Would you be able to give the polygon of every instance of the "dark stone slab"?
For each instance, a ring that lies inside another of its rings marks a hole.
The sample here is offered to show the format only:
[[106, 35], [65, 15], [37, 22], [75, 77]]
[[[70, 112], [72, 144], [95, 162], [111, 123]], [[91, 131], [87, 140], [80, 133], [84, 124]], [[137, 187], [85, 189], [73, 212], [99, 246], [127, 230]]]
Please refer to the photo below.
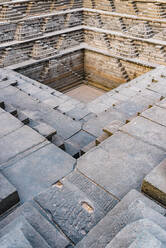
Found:
[[120, 199], [133, 188], [140, 189], [143, 178], [158, 164], [163, 160], [166, 154], [165, 152], [151, 145], [145, 143], [135, 138], [123, 133], [118, 132], [110, 137], [100, 145], [93, 149], [78, 159], [77, 165], [77, 169], [80, 171], [99, 185], [100, 185], [115, 196]]
[[75, 144], [80, 147], [80, 149], [92, 142], [97, 138], [92, 135], [82, 130], [80, 131], [67, 140], [67, 141], [72, 143]]
[[75, 243], [79, 241], [88, 233], [90, 229], [98, 223], [105, 215], [108, 211], [114, 207], [117, 202], [113, 197], [95, 184], [90, 181], [85, 177], [81, 175], [77, 172], [75, 172], [70, 175], [61, 181], [56, 183], [53, 187], [36, 197], [35, 199], [40, 205], [44, 210], [50, 214], [52, 219], [71, 240]]
[[142, 117], [137, 117], [129, 123], [121, 128], [119, 129], [144, 141], [156, 146], [162, 149], [166, 150], [166, 141], [165, 143], [166, 137], [166, 127], [153, 122]]
[[65, 176], [73, 170], [75, 162], [75, 159], [74, 159], [63, 151], [54, 145], [50, 144], [34, 152], [7, 168], [2, 171], [6, 176], [16, 187], [19, 193], [20, 198], [23, 202], [33, 198], [33, 197], [41, 192], [47, 188], [51, 185]]
[[10, 114], [9, 113], [5, 113], [0, 115], [0, 137], [2, 137], [18, 129], [24, 125], [16, 118]]
[[0, 164], [1, 164], [8, 161], [13, 158], [17, 155], [36, 145], [45, 141], [45, 139], [40, 135], [36, 132], [30, 128], [26, 126], [24, 126], [19, 129], [5, 136], [0, 139], [0, 152], [1, 150], [0, 157]]
[[[57, 226], [52, 225], [50, 221], [47, 218], [41, 210], [41, 213], [34, 202], [29, 202], [22, 205], [22, 206], [18, 208], [5, 218], [0, 221], [0, 229], [2, 229], [13, 221], [20, 216], [23, 216], [30, 225], [45, 239], [50, 247], [55, 248], [67, 248], [70, 243], [70, 242], [61, 232], [60, 233], [56, 227]], [[40, 246], [36, 246], [34, 247], [38, 247]]]
[[[160, 226], [165, 229], [166, 226], [165, 217], [159, 213], [165, 214], [165, 209], [163, 209], [157, 204], [136, 191], [132, 191], [126, 195], [123, 199], [89, 232], [83, 240], [76, 245], [77, 248], [105, 248], [107, 244], [109, 244], [112, 239], [117, 235], [119, 231], [127, 225], [133, 222], [141, 219], [146, 218], [153, 221]], [[159, 211], [160, 213], [156, 212]]]
[[19, 201], [19, 197], [16, 189], [1, 173], [0, 176], [0, 215], [2, 214], [13, 206], [16, 205]]

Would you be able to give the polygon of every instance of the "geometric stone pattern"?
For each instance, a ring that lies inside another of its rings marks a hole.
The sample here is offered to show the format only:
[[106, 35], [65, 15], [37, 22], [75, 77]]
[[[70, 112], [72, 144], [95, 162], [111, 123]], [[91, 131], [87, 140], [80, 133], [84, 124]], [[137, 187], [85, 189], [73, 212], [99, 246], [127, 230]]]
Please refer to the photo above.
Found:
[[[164, 0], [156, 1], [99, 0], [43, 1], [9, 1], [1, 0], [0, 5], [0, 67], [6, 67], [0, 70], [0, 196], [0, 243], [3, 248], [10, 247], [53, 247], [63, 248], [72, 247], [88, 248], [121, 247], [166, 247], [165, 198], [165, 166], [166, 148], [165, 144], [166, 122], [165, 116], [166, 110], [165, 99], [166, 95], [165, 78], [166, 49], [165, 30], [166, 4]], [[82, 83], [90, 84], [107, 92], [87, 104], [63, 94], [57, 90], [65, 91]], [[113, 123], [118, 123], [114, 128]], [[140, 193], [141, 189], [145, 194]]]

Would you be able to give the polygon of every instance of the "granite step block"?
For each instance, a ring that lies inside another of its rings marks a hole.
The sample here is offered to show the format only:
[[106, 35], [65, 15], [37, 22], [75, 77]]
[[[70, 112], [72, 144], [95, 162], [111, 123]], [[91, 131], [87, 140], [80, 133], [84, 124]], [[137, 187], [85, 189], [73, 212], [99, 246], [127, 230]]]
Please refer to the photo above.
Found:
[[120, 121], [116, 120], [114, 121], [113, 121], [105, 127], [104, 126], [103, 131], [109, 135], [110, 137], [112, 135], [119, 130], [120, 127], [124, 125], [124, 123]]
[[166, 218], [162, 215], [165, 215], [166, 210], [157, 204], [153, 201], [149, 199], [142, 194], [134, 190], [132, 190], [96, 225], [76, 246], [78, 248], [93, 248], [91, 247], [99, 248], [105, 248], [118, 233], [127, 225], [136, 221], [143, 219], [148, 219], [153, 222], [160, 226], [161, 228], [165, 230], [166, 224]]
[[45, 123], [40, 123], [40, 124], [34, 127], [33, 129], [35, 130], [39, 133], [46, 138], [51, 141], [53, 136], [56, 134], [56, 130], [49, 125], [48, 125]]
[[20, 198], [22, 202], [24, 202], [31, 199], [38, 194], [46, 189], [57, 181], [61, 179], [68, 174], [74, 169], [75, 161], [72, 157], [54, 145], [52, 144], [48, 144], [40, 149], [28, 155], [22, 159], [15, 163], [10, 165], [11, 166], [3, 170], [4, 175], [15, 185], [19, 193]]
[[143, 219], [136, 221], [128, 225], [119, 232], [115, 237], [106, 247], [107, 248], [117, 248], [124, 247], [122, 248], [135, 247], [139, 247], [144, 248], [142, 247], [150, 248], [154, 247], [155, 248], [162, 248], [166, 246], [166, 231], [164, 230], [158, 225], [154, 222], [147, 219]]
[[29, 123], [30, 121], [28, 116], [27, 116], [23, 113], [19, 111], [18, 110], [17, 117], [24, 125], [30, 124]]
[[17, 130], [5, 136], [0, 139], [0, 152], [1, 150], [0, 157], [0, 164], [7, 162], [11, 159], [15, 157], [19, 154], [45, 141], [45, 138], [44, 138], [36, 132], [34, 131], [30, 128], [26, 126], [23, 126]]
[[79, 242], [90, 230], [93, 227], [105, 216], [108, 211], [114, 207], [117, 202], [118, 201], [109, 194], [95, 184], [90, 181], [85, 177], [77, 172], [74, 172], [62, 180], [56, 183], [53, 187], [42, 193], [38, 196], [34, 198], [40, 206], [47, 212], [51, 215], [51, 219], [55, 222], [66, 235], [68, 237], [75, 243]]
[[7, 104], [5, 102], [5, 111], [13, 115], [13, 116], [17, 117], [17, 109], [12, 106], [13, 105]]
[[141, 114], [141, 116], [150, 120], [166, 127], [166, 109], [158, 107], [159, 106], [155, 106], [145, 111]]
[[[0, 219], [0, 230], [1, 230], [16, 219], [20, 217], [21, 217], [25, 218], [28, 223], [33, 227], [33, 229], [37, 231], [40, 235], [42, 237], [46, 240], [48, 245], [52, 248], [65, 248], [70, 247], [70, 241], [58, 230], [56, 226], [52, 225], [49, 219], [33, 201], [24, 204], [18, 208], [6, 217], [7, 218]], [[35, 246], [36, 247], [34, 248], [39, 247], [41, 246]]]
[[102, 136], [103, 128], [111, 122], [115, 120], [118, 120], [124, 122], [126, 121], [126, 116], [124, 114], [112, 109], [111, 109], [106, 112], [101, 113], [99, 116], [91, 118], [91, 119], [86, 122], [83, 126], [83, 130], [84, 130], [89, 133], [96, 137], [97, 139], [101, 134]]
[[115, 196], [120, 199], [132, 189], [140, 189], [143, 180], [146, 175], [165, 158], [166, 152], [133, 137], [121, 132], [117, 132], [99, 145], [88, 152], [78, 159], [77, 164], [77, 169], [82, 173], [109, 192]]
[[19, 202], [19, 198], [18, 193], [15, 187], [0, 173], [0, 215], [2, 214], [9, 209], [15, 205]]
[[0, 116], [0, 138], [6, 135], [11, 133], [16, 130], [17, 130], [23, 126], [23, 124], [16, 118], [10, 114], [9, 113], [5, 113], [1, 115]]
[[160, 164], [151, 171], [144, 179], [142, 185], [142, 191], [149, 196], [159, 202], [166, 206], [166, 182], [165, 178], [166, 172], [166, 160], [163, 160]]
[[[32, 247], [51, 248], [50, 247], [44, 239], [45, 238], [41, 237], [39, 233], [35, 231], [35, 230], [28, 222], [23, 216], [19, 216], [14, 220], [2, 229], [0, 231], [0, 241], [1, 241], [3, 246], [2, 247], [12, 247], [20, 247], [22, 244], [19, 242], [23, 242], [26, 246], [29, 245]], [[20, 241], [19, 237], [21, 233], [22, 238]], [[18, 245], [18, 246], [15, 245], [19, 244]]]
[[24, 235], [23, 231], [18, 229], [17, 227], [14, 227], [12, 231], [9, 232], [1, 238], [0, 239], [1, 248], [33, 248], [30, 243], [26, 238]]
[[136, 118], [126, 125], [123, 126], [120, 130], [142, 140], [160, 148], [164, 150], [166, 150], [166, 145], [165, 141], [166, 137], [166, 127], [153, 122], [149, 120], [142, 117], [138, 117]]

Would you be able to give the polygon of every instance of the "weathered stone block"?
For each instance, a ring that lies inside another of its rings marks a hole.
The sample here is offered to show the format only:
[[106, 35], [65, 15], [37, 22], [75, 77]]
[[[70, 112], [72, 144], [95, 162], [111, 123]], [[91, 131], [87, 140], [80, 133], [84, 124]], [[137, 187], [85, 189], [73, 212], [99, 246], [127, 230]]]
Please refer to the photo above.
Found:
[[44, 138], [36, 132], [34, 131], [30, 128], [26, 126], [24, 126], [19, 129], [5, 136], [0, 139], [0, 151], [1, 149], [0, 158], [0, 164], [1, 164], [8, 161], [16, 156], [21, 153], [45, 141], [45, 138]]
[[119, 129], [144, 141], [156, 146], [157, 146], [162, 149], [166, 150], [166, 145], [165, 141], [166, 137], [166, 127], [153, 122], [142, 117], [137, 117], [129, 123], [121, 128]]
[[0, 215], [2, 214], [13, 206], [15, 205], [19, 202], [19, 198], [18, 193], [15, 187], [1, 174], [0, 175]]
[[53, 183], [62, 178], [72, 171], [74, 167], [75, 161], [73, 158], [54, 145], [50, 144], [34, 152], [7, 168], [3, 171], [7, 178], [9, 178], [12, 183], [16, 186], [20, 196], [21, 201], [23, 202], [31, 199], [38, 194], [53, 184]]
[[[103, 248], [117, 235], [119, 231], [127, 225], [133, 222], [146, 218], [153, 222], [153, 221], [163, 229], [165, 230], [166, 224], [164, 215], [163, 216], [154, 210], [161, 211], [161, 207], [154, 202], [147, 198], [143, 195], [135, 191], [132, 191], [124, 197], [123, 200], [118, 203], [96, 226], [87, 234], [85, 238], [76, 245], [77, 248], [93, 248], [91, 247]], [[157, 210], [158, 206], [160, 209]], [[151, 208], [156, 208], [154, 209]]]
[[[47, 243], [50, 247], [65, 248], [70, 244], [70, 241], [53, 225], [51, 223], [38, 206], [32, 201], [24, 204], [22, 206], [18, 208], [10, 214], [5, 218], [3, 218], [0, 222], [0, 229], [3, 230], [3, 228], [7, 226], [19, 217], [23, 216], [26, 220], [33, 228], [35, 230], [47, 241]], [[39, 246], [34, 246], [37, 247]]]
[[76, 243], [82, 239], [89, 231], [93, 226], [95, 226], [116, 203], [117, 201], [110, 195], [93, 183], [83, 176], [78, 173], [75, 173], [68, 176], [68, 177], [57, 183], [51, 188], [45, 192], [34, 198], [45, 211], [50, 213], [52, 219], [71, 240]]
[[142, 190], [143, 192], [161, 203], [166, 206], [166, 168], [166, 160], [164, 160], [164, 161], [152, 170], [144, 179], [142, 185]]
[[165, 152], [153, 146], [143, 142], [135, 138], [123, 133], [118, 132], [110, 137], [105, 141], [101, 144], [95, 148], [91, 150], [80, 158], [77, 163], [77, 169], [95, 182], [103, 187], [118, 198], [121, 198], [133, 188], [139, 189], [145, 176], [149, 172], [165, 158]]
[[5, 113], [0, 115], [0, 137], [4, 136], [22, 127], [23, 125], [18, 119], [14, 117], [10, 114], [9, 113]]

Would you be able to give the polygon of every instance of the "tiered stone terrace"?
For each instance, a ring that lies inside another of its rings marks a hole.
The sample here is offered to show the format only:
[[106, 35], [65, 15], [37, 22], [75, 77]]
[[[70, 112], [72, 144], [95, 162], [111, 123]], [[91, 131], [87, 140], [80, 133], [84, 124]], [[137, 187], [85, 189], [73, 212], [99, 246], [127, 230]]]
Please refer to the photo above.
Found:
[[[0, 4], [0, 30], [1, 34], [0, 83], [0, 248], [44, 248], [48, 247], [57, 248], [128, 248], [166, 248], [166, 185], [165, 181], [166, 167], [166, 86], [165, 46], [166, 4], [164, 0], [148, 1], [105, 0], [101, 2], [97, 0], [45, 1], [12, 0], [7, 2], [3, 0]], [[81, 84], [91, 85], [108, 91], [89, 103], [82, 102], [60, 92]]]

